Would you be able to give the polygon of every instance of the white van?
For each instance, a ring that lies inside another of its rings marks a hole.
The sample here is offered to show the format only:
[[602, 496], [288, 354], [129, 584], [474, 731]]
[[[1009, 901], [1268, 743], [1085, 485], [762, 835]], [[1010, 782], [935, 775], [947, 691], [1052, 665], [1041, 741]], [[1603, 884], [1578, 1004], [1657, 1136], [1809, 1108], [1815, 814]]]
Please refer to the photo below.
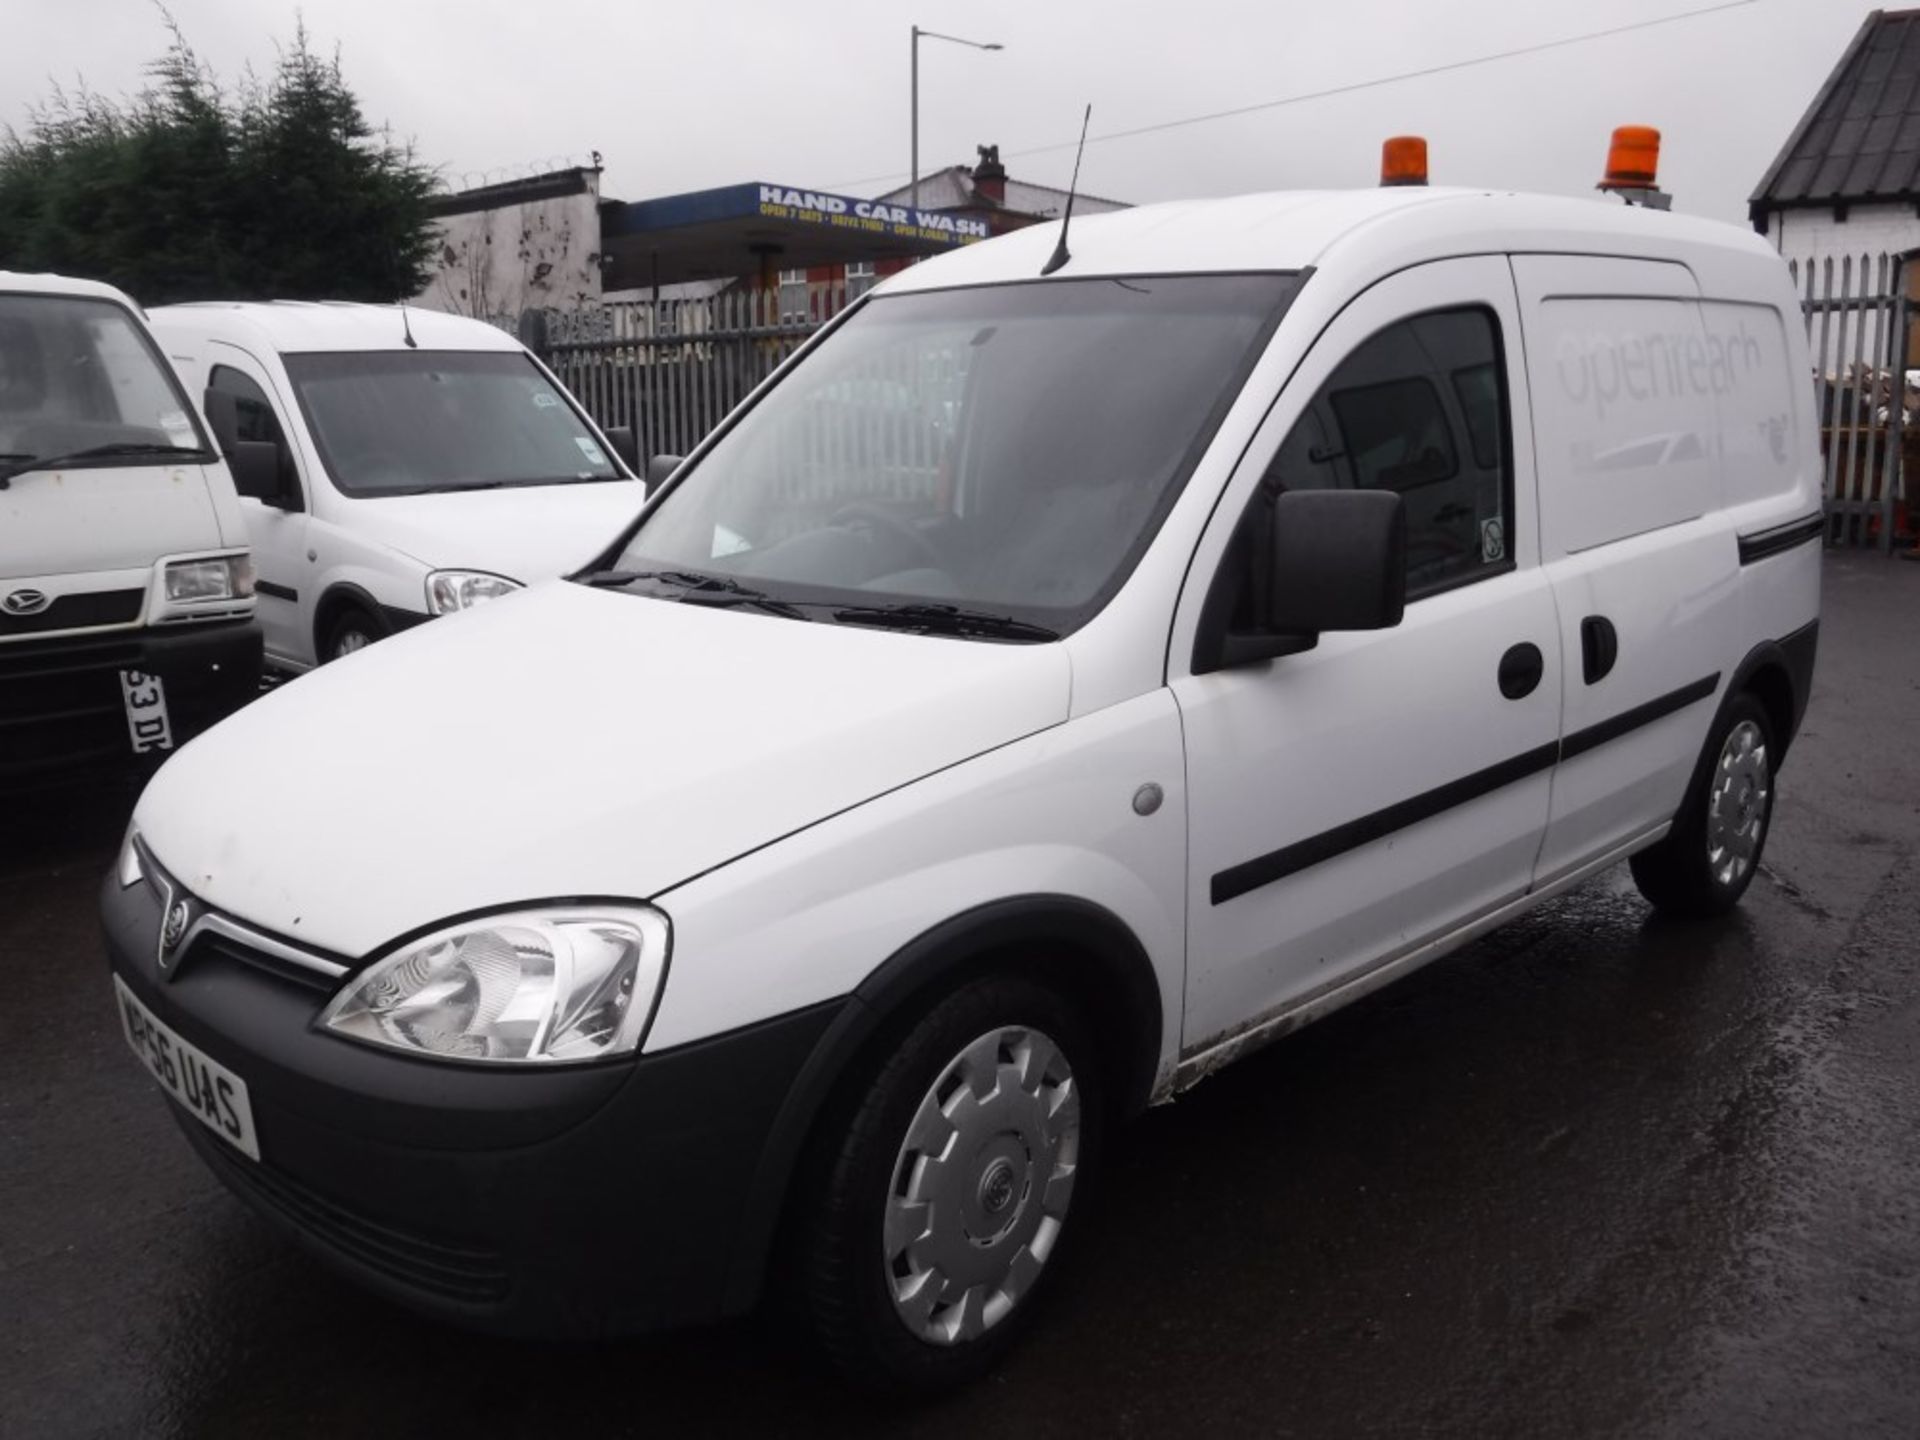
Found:
[[[854, 1373], [904, 1386], [975, 1374], [1015, 1336], [1083, 1210], [1114, 1122], [1626, 858], [1656, 906], [1701, 915], [1731, 907], [1753, 876], [1814, 665], [1822, 517], [1807, 350], [1786, 269], [1757, 236], [1723, 225], [1572, 199], [1405, 189], [1163, 204], [1082, 220], [1053, 275], [1054, 226], [1005, 236], [912, 269], [864, 299], [736, 410], [590, 570], [392, 643], [263, 701], [163, 769], [146, 793], [103, 907], [126, 1032], [169, 1089], [188, 1137], [230, 1185], [338, 1266], [392, 1297], [475, 1325], [593, 1334], [740, 1313], [781, 1276], [830, 1354]], [[943, 416], [941, 454], [893, 443], [907, 416]], [[903, 385], [907, 404], [830, 401]]]
[[138, 308], [120, 291], [92, 281], [0, 271], [0, 791], [139, 771], [247, 700], [258, 689], [262, 640], [253, 619], [252, 569], [233, 482], [188, 399], [156, 348]]
[[632, 472], [632, 434], [601, 432], [535, 357], [505, 332], [474, 319], [388, 306], [284, 302], [156, 306], [150, 318], [167, 352], [205, 408], [224, 450], [246, 440], [275, 446], [279, 470], [257, 491], [242, 483], [242, 503], [254, 549], [267, 658], [275, 667], [298, 671], [358, 649], [386, 635], [581, 566], [603, 547], [639, 510], [645, 491]]

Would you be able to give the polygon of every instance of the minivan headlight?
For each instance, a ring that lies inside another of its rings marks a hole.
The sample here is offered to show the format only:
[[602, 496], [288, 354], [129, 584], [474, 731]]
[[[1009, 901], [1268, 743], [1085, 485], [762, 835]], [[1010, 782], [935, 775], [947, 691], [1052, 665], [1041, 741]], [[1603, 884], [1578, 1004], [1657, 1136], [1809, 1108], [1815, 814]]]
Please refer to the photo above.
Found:
[[318, 1020], [321, 1027], [348, 1038], [421, 1056], [520, 1064], [591, 1061], [637, 1050], [654, 1011], [666, 966], [671, 931], [665, 915], [648, 907], [583, 905], [503, 913], [459, 923], [407, 944], [348, 981]]
[[170, 603], [243, 599], [254, 594], [254, 570], [249, 556], [239, 555], [171, 562], [165, 567], [164, 586], [166, 600]]
[[443, 570], [430, 573], [426, 581], [426, 600], [429, 613], [438, 616], [465, 609], [522, 588], [518, 581], [482, 572]]

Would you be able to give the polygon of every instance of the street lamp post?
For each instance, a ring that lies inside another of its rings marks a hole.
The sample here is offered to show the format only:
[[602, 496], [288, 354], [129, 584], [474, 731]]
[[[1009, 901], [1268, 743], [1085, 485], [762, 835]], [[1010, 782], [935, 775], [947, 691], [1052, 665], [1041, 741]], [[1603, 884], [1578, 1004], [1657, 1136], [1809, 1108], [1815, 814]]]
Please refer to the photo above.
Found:
[[998, 51], [1004, 48], [1001, 44], [978, 42], [926, 30], [914, 25], [911, 29], [911, 138], [910, 195], [912, 208], [917, 211], [919, 207], [918, 175], [918, 42], [923, 37], [941, 40], [987, 51]]

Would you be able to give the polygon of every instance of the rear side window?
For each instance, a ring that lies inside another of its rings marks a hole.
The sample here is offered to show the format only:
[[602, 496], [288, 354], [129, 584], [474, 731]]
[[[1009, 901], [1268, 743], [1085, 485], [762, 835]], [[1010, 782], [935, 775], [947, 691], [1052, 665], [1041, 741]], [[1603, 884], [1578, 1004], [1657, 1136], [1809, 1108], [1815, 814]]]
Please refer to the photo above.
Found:
[[1405, 499], [1408, 528], [1408, 595], [1413, 600], [1508, 569], [1507, 529], [1512, 503], [1508, 403], [1498, 324], [1491, 312], [1477, 307], [1411, 317], [1373, 335], [1340, 364], [1282, 443], [1261, 487], [1269, 498], [1289, 489], [1366, 488], [1393, 490]]

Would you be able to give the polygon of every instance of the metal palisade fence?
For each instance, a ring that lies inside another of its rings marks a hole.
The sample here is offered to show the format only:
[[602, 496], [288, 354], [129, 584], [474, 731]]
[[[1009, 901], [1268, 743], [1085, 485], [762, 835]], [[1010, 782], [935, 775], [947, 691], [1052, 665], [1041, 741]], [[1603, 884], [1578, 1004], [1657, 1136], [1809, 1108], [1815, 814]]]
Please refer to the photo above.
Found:
[[[580, 310], [532, 312], [522, 320], [521, 334], [603, 426], [631, 426], [643, 457], [687, 454], [739, 402], [852, 299], [844, 282], [761, 287], [739, 284], [704, 295], [610, 303]], [[1905, 381], [1910, 316], [1901, 255], [1882, 253], [1791, 262], [1813, 360], [1830, 544], [1893, 546], [1908, 456], [1920, 472], [1920, 400]]]
[[1892, 547], [1906, 464], [1920, 434], [1913, 411], [1920, 399], [1906, 384], [1909, 319], [1901, 255], [1882, 253], [1791, 262], [1808, 330], [1820, 429], [1829, 543]]
[[580, 310], [533, 312], [521, 322], [521, 335], [603, 427], [628, 426], [635, 432], [643, 462], [659, 455], [684, 456], [781, 363], [848, 304], [847, 286], [837, 282], [762, 288], [740, 285], [705, 295], [610, 303]]

